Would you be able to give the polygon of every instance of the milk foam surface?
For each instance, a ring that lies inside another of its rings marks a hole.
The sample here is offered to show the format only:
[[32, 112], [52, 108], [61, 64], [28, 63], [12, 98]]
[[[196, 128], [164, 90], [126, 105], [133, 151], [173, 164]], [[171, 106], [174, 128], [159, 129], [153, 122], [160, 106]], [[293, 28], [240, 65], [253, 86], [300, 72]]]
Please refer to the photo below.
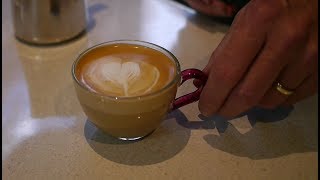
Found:
[[153, 88], [159, 80], [160, 73], [157, 67], [138, 59], [123, 59], [118, 57], [112, 56], [105, 56], [90, 63], [86, 69], [83, 77], [88, 85], [94, 90], [104, 93], [108, 95], [123, 96], [129, 97], [132, 96], [136, 96], [146, 94], [153, 90]]

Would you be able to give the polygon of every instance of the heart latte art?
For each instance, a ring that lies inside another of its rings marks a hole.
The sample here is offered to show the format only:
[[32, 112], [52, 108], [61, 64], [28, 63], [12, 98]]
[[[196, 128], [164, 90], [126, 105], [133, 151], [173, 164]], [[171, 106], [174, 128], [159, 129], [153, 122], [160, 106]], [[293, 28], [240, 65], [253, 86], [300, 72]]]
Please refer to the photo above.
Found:
[[129, 44], [115, 44], [113, 45], [107, 45], [98, 47], [91, 50], [83, 55], [76, 66], [75, 74], [80, 83], [87, 89], [102, 95], [117, 97], [130, 97], [141, 96], [159, 91], [168, 85], [174, 78], [176, 74], [176, 68], [174, 62], [164, 54], [156, 50], [144, 46]]
[[107, 56], [96, 60], [87, 66], [87, 70], [84, 76], [85, 81], [92, 86], [97, 90], [104, 93], [119, 96], [134, 96], [149, 93], [157, 83], [159, 79], [160, 74], [158, 68], [148, 63], [144, 62], [140, 60], [127, 60], [112, 56]]

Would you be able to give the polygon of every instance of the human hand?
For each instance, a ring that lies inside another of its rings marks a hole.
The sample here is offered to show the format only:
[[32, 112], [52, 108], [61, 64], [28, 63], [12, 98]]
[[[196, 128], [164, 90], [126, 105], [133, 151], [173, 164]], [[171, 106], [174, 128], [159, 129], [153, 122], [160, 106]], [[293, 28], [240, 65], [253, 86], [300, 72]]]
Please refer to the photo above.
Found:
[[221, 0], [186, 0], [186, 1], [191, 7], [200, 12], [210, 16], [219, 17], [232, 17], [234, 16], [236, 12], [235, 7], [229, 4], [227, 4]]
[[[213, 53], [204, 71], [208, 76], [208, 80], [202, 91], [199, 102], [199, 108], [202, 114], [206, 116], [217, 114], [231, 118], [236, 116], [254, 106], [261, 106], [267, 108], [273, 108], [283, 105], [290, 105], [314, 94], [317, 92], [318, 72], [318, 0], [270, 0], [266, 1], [262, 0], [252, 0], [237, 14], [231, 28], [222, 41]], [[292, 95], [285, 95], [276, 90], [275, 84], [279, 83], [286, 89], [294, 91]]]

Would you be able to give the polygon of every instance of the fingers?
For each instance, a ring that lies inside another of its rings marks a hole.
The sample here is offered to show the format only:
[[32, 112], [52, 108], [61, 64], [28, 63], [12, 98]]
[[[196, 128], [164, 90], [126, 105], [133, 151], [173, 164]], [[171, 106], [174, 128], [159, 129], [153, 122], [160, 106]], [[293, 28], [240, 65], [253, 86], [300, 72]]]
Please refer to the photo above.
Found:
[[299, 53], [295, 53], [301, 51], [301, 46], [299, 45], [307, 40], [307, 36], [303, 28], [299, 28], [293, 29], [293, 23], [299, 27], [306, 27], [305, 22], [297, 19], [292, 20], [292, 16], [287, 15], [277, 21], [279, 22], [274, 25], [275, 28], [268, 34], [266, 45], [257, 57], [255, 62], [251, 66], [248, 72], [238, 85], [233, 89], [228, 98], [218, 113], [223, 116], [228, 117], [233, 117], [247, 110], [251, 107], [257, 105], [276, 80], [281, 71], [290, 61], [293, 57], [299, 57]]
[[266, 30], [268, 29], [269, 23], [268, 19], [272, 19], [277, 13], [275, 6], [266, 6], [263, 11], [265, 12], [274, 11], [273, 13], [260, 16], [260, 18], [256, 18], [256, 9], [249, 6], [247, 6], [238, 13], [233, 24], [232, 25], [230, 30], [214, 52], [206, 69], [210, 69], [208, 80], [201, 94], [199, 102], [199, 108], [201, 113], [206, 116], [216, 113], [223, 104], [231, 91], [242, 78], [245, 74], [249, 66], [263, 46], [266, 38]]
[[234, 15], [235, 12], [233, 8], [222, 1], [220, 0], [202, 0], [204, 1], [198, 0], [187, 0], [188, 4], [193, 8], [202, 13], [213, 16], [221, 17], [230, 16]]
[[203, 0], [203, 2], [207, 5], [211, 4], [212, 2], [212, 0]]
[[300, 101], [317, 93], [318, 89], [318, 72], [316, 72], [309, 77], [295, 90], [294, 94], [288, 97], [288, 99], [282, 104], [285, 106], [291, 105], [296, 103]]
[[[308, 13], [300, 12], [298, 14], [296, 10], [293, 14], [287, 7], [285, 2], [279, 6], [272, 6], [264, 1], [253, 0], [243, 9], [238, 14], [228, 33], [213, 54], [208, 64], [204, 70], [209, 75], [208, 80], [201, 94], [199, 104], [199, 109], [203, 115], [208, 116], [217, 113], [226, 117], [234, 117], [253, 106], [260, 104], [271, 106], [282, 104], [287, 97], [279, 96], [279, 93], [273, 89], [273, 84], [278, 81], [286, 87], [300, 88], [307, 85], [299, 85], [311, 80], [305, 80], [316, 68], [309, 68], [317, 66], [317, 62], [313, 61], [308, 57], [304, 57], [305, 47], [302, 47], [306, 44], [311, 22], [308, 18]], [[314, 91], [311, 87], [308, 91], [304, 90], [292, 97], [293, 101], [302, 97], [307, 96], [307, 91], [310, 95], [310, 89]], [[306, 47], [311, 53], [305, 54], [314, 54], [315, 50], [309, 50], [314, 48]], [[260, 12], [259, 17], [255, 16], [256, 12]], [[286, 11], [279, 11], [282, 7]], [[275, 4], [280, 1], [271, 1]], [[305, 58], [305, 62], [300, 60]]]
[[[304, 51], [305, 53], [302, 58], [288, 65], [276, 80], [287, 89], [294, 90], [300, 86], [304, 80], [312, 74], [317, 71], [318, 63], [318, 40], [317, 42], [318, 33], [313, 33], [309, 38], [309, 42]], [[259, 105], [265, 108], [274, 108], [280, 105], [285, 102], [288, 97], [280, 93], [273, 87], [271, 87], [260, 102]]]
[[285, 102], [284, 101], [284, 105], [290, 105], [294, 104], [299, 101], [316, 93], [318, 89], [318, 28], [316, 23], [316, 26], [313, 30], [310, 37], [309, 42], [310, 42], [307, 49], [304, 57], [305, 61], [304, 62], [305, 64], [301, 66], [304, 66], [306, 64], [310, 64], [308, 68], [305, 68], [312, 72], [312, 75], [305, 79], [301, 85], [296, 89], [295, 88], [294, 94], [287, 98]]

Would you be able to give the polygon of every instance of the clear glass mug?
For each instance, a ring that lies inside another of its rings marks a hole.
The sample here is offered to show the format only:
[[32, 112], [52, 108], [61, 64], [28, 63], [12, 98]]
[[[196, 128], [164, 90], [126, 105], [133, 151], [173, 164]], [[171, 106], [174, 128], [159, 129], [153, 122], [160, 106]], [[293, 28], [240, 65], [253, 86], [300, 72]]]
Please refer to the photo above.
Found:
[[[106, 133], [122, 140], [136, 140], [144, 137], [153, 132], [161, 123], [169, 112], [196, 101], [199, 99], [202, 89], [208, 77], [201, 71], [197, 69], [187, 69], [181, 72], [179, 63], [176, 57], [169, 51], [157, 45], [150, 43], [141, 41], [129, 40], [118, 40], [100, 44], [90, 48], [81, 53], [72, 66], [72, 74], [76, 93], [83, 110], [88, 117], [88, 119], [100, 129]], [[138, 45], [153, 49], [167, 56], [175, 65], [176, 73], [172, 81], [162, 88], [155, 92], [141, 96], [127, 97], [116, 97], [99, 94], [91, 91], [77, 79], [76, 72], [77, 66], [82, 59], [83, 56], [98, 48], [109, 45], [115, 45], [118, 44], [127, 44]], [[175, 99], [177, 88], [182, 84], [189, 79], [196, 79], [200, 82], [195, 91]]]

